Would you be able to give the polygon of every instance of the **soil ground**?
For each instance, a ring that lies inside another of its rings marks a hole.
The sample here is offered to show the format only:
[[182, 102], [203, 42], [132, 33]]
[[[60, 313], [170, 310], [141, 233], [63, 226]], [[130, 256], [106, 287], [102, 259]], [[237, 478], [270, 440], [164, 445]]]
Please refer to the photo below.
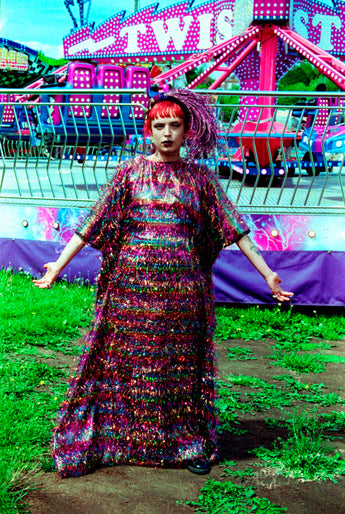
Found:
[[[194, 512], [194, 507], [185, 505], [185, 501], [196, 501], [204, 484], [209, 478], [227, 480], [222, 478], [223, 468], [216, 464], [208, 476], [197, 476], [184, 469], [159, 469], [128, 466], [119, 466], [102, 468], [91, 474], [78, 478], [60, 479], [56, 473], [45, 473], [34, 478], [38, 488], [30, 492], [26, 498], [26, 504], [32, 514], [179, 514]], [[279, 476], [270, 468], [261, 466], [253, 477], [246, 477], [244, 482], [237, 484], [256, 487], [256, 494], [288, 509], [288, 514], [345, 514], [345, 477], [339, 478], [338, 483], [303, 481]], [[326, 387], [324, 393], [334, 392], [345, 398], [345, 364], [326, 364], [327, 372], [301, 375], [275, 366], [266, 357], [272, 353], [266, 342], [256, 341], [230, 340], [218, 344], [218, 357], [219, 379], [229, 374], [255, 376], [273, 383], [272, 376], [279, 374], [291, 374], [295, 379], [308, 384], [323, 383]], [[240, 470], [252, 465], [259, 460], [249, 452], [253, 449], [261, 446], [270, 447], [278, 437], [284, 437], [284, 431], [276, 427], [270, 428], [264, 422], [267, 417], [281, 419], [283, 414], [278, 410], [272, 410], [241, 416], [239, 428], [249, 430], [243, 435], [222, 434], [221, 439], [221, 458], [238, 461]], [[227, 357], [227, 348], [241, 346], [252, 349], [258, 360], [238, 361], [229, 361]], [[51, 359], [50, 364], [73, 367], [73, 358], [60, 354], [57, 359]], [[324, 352], [336, 355], [345, 355], [345, 341], [331, 342], [336, 346]], [[336, 433], [344, 438], [333, 441], [332, 445], [345, 455], [345, 434]], [[344, 406], [320, 407], [320, 412], [331, 412], [335, 410], [343, 410]]]

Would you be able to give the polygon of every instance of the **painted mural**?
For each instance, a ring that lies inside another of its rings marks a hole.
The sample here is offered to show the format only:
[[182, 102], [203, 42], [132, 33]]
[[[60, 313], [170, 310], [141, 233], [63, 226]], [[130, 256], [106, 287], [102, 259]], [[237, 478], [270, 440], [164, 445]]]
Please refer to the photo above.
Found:
[[[251, 235], [260, 250], [279, 251], [295, 250], [300, 251], [345, 251], [345, 220], [343, 216], [334, 216], [330, 217], [314, 215], [264, 215], [257, 214], [244, 216], [251, 230]], [[45, 241], [57, 243], [63, 245], [67, 243], [72, 236], [76, 227], [88, 211], [84, 209], [35, 207], [29, 206], [5, 206], [0, 206], [0, 219], [6, 219], [7, 223], [0, 226], [0, 238], [19, 239], [30, 241]], [[337, 225], [337, 233], [331, 228]], [[237, 249], [235, 245], [230, 249]]]

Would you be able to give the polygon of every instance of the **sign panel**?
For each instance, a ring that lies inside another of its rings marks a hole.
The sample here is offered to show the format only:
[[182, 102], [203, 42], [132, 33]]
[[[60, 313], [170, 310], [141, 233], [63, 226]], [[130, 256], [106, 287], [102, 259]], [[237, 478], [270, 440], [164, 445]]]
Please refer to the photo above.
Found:
[[296, 32], [325, 51], [338, 56], [345, 55], [345, 40], [344, 36], [345, 24], [345, 2], [337, 0], [325, 0], [321, 1], [309, 0], [291, 0], [291, 28]]
[[87, 25], [73, 32], [64, 38], [64, 51], [66, 59], [94, 58], [122, 58], [126, 61], [135, 56], [145, 57], [140, 61], [163, 60], [170, 60], [172, 56], [179, 58], [205, 50], [228, 39], [241, 32], [250, 25], [252, 20], [253, 0], [219, 0], [207, 2], [193, 9], [193, 3], [187, 1], [174, 4], [168, 8], [160, 10], [158, 4], [153, 5], [139, 11], [126, 18], [124, 11], [107, 20], [99, 26], [93, 29], [91, 25]]
[[288, 24], [288, 15], [290, 11], [290, 27], [296, 32], [321, 48], [335, 55], [345, 55], [345, 40], [342, 36], [345, 26], [345, 2], [341, 0], [290, 0], [278, 0], [274, 3], [270, 0], [218, 0], [206, 2], [194, 8], [193, 2], [185, 1], [176, 3], [165, 9], [159, 9], [159, 4], [152, 5], [126, 17], [125, 11], [116, 14], [94, 29], [91, 23], [73, 31], [64, 38], [64, 51], [66, 59], [108, 59], [113, 58], [117, 61], [137, 61], [170, 61], [175, 58], [180, 60], [192, 54], [206, 50], [240, 33], [248, 27], [253, 20], [277, 22]]

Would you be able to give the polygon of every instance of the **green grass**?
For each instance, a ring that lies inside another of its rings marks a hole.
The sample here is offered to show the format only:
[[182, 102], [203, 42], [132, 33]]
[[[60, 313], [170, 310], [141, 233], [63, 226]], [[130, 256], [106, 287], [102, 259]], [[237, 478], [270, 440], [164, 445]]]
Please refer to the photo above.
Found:
[[240, 347], [231, 347], [233, 348], [229, 349], [227, 355], [229, 360], [256, 360], [256, 358], [253, 354], [253, 352], [251, 349]]
[[274, 467], [279, 474], [293, 478], [298, 478], [306, 480], [330, 480], [337, 483], [337, 477], [341, 475], [345, 475], [345, 461], [341, 458], [340, 454], [332, 449], [329, 445], [325, 443], [324, 427], [317, 417], [314, 411], [314, 416], [310, 417], [309, 413], [305, 412], [299, 415], [295, 412], [293, 418], [286, 423], [289, 429], [289, 437], [285, 440], [279, 439], [274, 444], [273, 449], [261, 448], [254, 450], [254, 453], [261, 459], [268, 462], [269, 466]]
[[71, 285], [63, 281], [57, 284], [50, 290], [39, 290], [33, 286], [31, 277], [24, 273], [14, 274], [9, 271], [0, 271], [0, 469], [0, 513], [13, 514], [25, 511], [22, 502], [28, 490], [28, 478], [42, 470], [52, 469], [49, 451], [53, 428], [59, 405], [63, 401], [67, 388], [66, 380], [68, 376], [67, 370], [48, 365], [45, 361], [46, 355], [41, 351], [49, 349], [49, 356], [53, 357], [56, 351], [74, 354], [81, 350], [71, 343], [81, 336], [79, 327], [85, 327], [90, 323], [92, 310], [93, 292], [90, 287], [82, 287], [76, 284]]
[[[14, 274], [9, 270], [0, 272], [0, 511], [9, 514], [23, 512], [22, 502], [27, 491], [28, 478], [39, 472], [54, 470], [50, 452], [51, 437], [59, 405], [66, 393], [68, 370], [49, 365], [45, 357], [53, 358], [60, 352], [77, 355], [81, 349], [74, 343], [81, 335], [80, 329], [90, 325], [94, 295], [93, 288], [61, 281], [50, 290], [39, 290], [32, 285], [31, 277], [24, 273]], [[222, 339], [235, 339], [233, 346], [228, 348], [228, 357], [232, 359], [253, 361], [256, 357], [253, 351], [238, 344], [238, 339], [269, 339], [268, 351], [273, 349], [273, 362], [280, 366], [284, 363], [288, 369], [303, 370], [302, 364], [291, 357], [299, 352], [319, 351], [303, 355], [313, 356], [308, 365], [315, 364], [326, 367], [329, 362], [343, 363], [344, 359], [326, 354], [333, 345], [330, 341], [343, 338], [345, 334], [345, 322], [342, 316], [304, 315], [289, 309], [261, 309], [252, 307], [240, 309], [218, 307], [217, 312], [218, 319], [217, 338]], [[326, 392], [323, 384], [312, 384], [305, 380], [301, 381], [289, 374], [275, 375], [271, 383], [254, 376], [232, 375], [218, 382], [219, 396], [218, 404], [223, 429], [242, 435], [241, 417], [277, 409], [281, 409], [282, 417], [270, 423], [282, 423], [291, 428], [288, 440], [278, 442], [276, 449], [265, 449], [257, 456], [275, 469], [282, 469], [284, 450], [286, 459], [292, 454], [293, 445], [300, 439], [306, 449], [307, 444], [300, 425], [287, 423], [284, 409], [293, 408], [298, 404], [323, 406], [342, 405], [343, 399], [334, 392]], [[208, 480], [201, 492], [199, 500], [193, 503], [196, 512], [219, 513], [231, 512], [286, 513], [286, 508], [271, 504], [266, 498], [258, 498], [253, 487], [245, 487], [245, 482], [255, 473], [255, 469], [232, 470], [227, 465], [224, 470], [225, 481]], [[310, 462], [310, 469], [320, 466], [328, 470], [322, 476], [315, 473], [316, 479], [335, 479], [342, 471], [342, 464], [336, 453], [328, 450], [325, 432], [334, 434], [345, 429], [345, 415], [336, 412], [324, 414], [320, 411], [318, 418], [323, 435], [314, 434], [324, 460]], [[231, 480], [242, 480], [244, 485], [235, 484]]]
[[[219, 380], [217, 390], [218, 394], [217, 403], [221, 424], [220, 431], [225, 431], [238, 433], [239, 415], [247, 413], [255, 414], [275, 408], [282, 409], [286, 407], [290, 407], [303, 402], [321, 406], [326, 406], [341, 405], [345, 404], [342, 398], [337, 393], [322, 393], [323, 384], [308, 384], [295, 381], [293, 377], [285, 375], [275, 377], [275, 379], [284, 384], [284, 388], [279, 385], [272, 384], [260, 379], [253, 377], [231, 375], [224, 381]], [[246, 392], [242, 395], [239, 388], [244, 387], [255, 389], [253, 392]]]
[[77, 284], [69, 284], [64, 281], [54, 285], [52, 289], [39, 290], [32, 283], [32, 278], [25, 273], [15, 274], [3, 270], [0, 274], [0, 339], [1, 351], [8, 353], [12, 352], [23, 353], [23, 347], [33, 346], [49, 348], [53, 350], [59, 350], [65, 353], [73, 351], [68, 343], [80, 337], [80, 328], [88, 326], [91, 321], [93, 297], [92, 288], [81, 287]]
[[[338, 477], [345, 474], [345, 461], [328, 443], [334, 439], [329, 433], [343, 432], [345, 428], [345, 414], [336, 412], [328, 414], [304, 411], [302, 415], [296, 415], [286, 422], [286, 410], [298, 405], [315, 405], [317, 409], [344, 404], [344, 400], [335, 392], [325, 392], [324, 384], [313, 384], [307, 381], [296, 380], [291, 374], [273, 376], [274, 384], [254, 376], [231, 375], [218, 382], [218, 398], [217, 403], [222, 430], [238, 435], [246, 432], [241, 429], [241, 417], [275, 409], [282, 411], [278, 419], [267, 419], [267, 424], [273, 427], [284, 427], [289, 433], [285, 440], [278, 438], [273, 448], [257, 448], [254, 454], [276, 473], [296, 479], [321, 481], [330, 480], [336, 482]], [[330, 355], [326, 352], [334, 346], [331, 341], [343, 339], [345, 335], [345, 325], [343, 316], [294, 313], [293, 308], [285, 309], [278, 307], [272, 310], [253, 307], [239, 310], [220, 306], [217, 310], [218, 325], [216, 335], [219, 341], [235, 339], [234, 345], [228, 348], [227, 355], [230, 361], [251, 360], [256, 355], [248, 348], [236, 345], [238, 338], [249, 340], [267, 340], [267, 349], [273, 349], [274, 353], [265, 357], [272, 359], [271, 363], [299, 374], [326, 372], [326, 363], [344, 364], [344, 356]], [[270, 504], [265, 498], [256, 498], [254, 488], [235, 485], [231, 480], [239, 477], [243, 481], [253, 473], [252, 469], [234, 471], [227, 468], [223, 474], [228, 480], [224, 482], [208, 480], [198, 501], [194, 503], [197, 512], [215, 513], [220, 512], [285, 512], [285, 508]]]
[[240, 514], [245, 513], [268, 514], [282, 514], [287, 512], [287, 509], [272, 503], [265, 498], [255, 497], [255, 488], [251, 487], [245, 487], [235, 484], [230, 481], [223, 482], [212, 479], [209, 479], [201, 490], [201, 494], [197, 502], [187, 502], [187, 504], [195, 506], [195, 513], [224, 514]]
[[324, 364], [320, 363], [316, 355], [312, 354], [304, 354], [302, 355], [291, 352], [287, 353], [278, 352], [270, 357], [275, 359], [274, 365], [292, 370], [302, 374], [311, 373], [319, 373], [324, 372], [326, 368], [325, 368]]
[[[216, 309], [218, 324], [215, 337], [221, 340], [241, 338], [245, 340], [261, 340], [269, 337], [275, 339], [281, 348], [288, 349], [292, 344], [294, 350], [314, 349], [315, 343], [309, 340], [315, 338], [327, 340], [335, 340], [342, 339], [345, 334], [345, 316], [318, 314], [316, 310], [310, 315], [294, 311], [293, 306], [288, 309], [279, 306], [273, 309], [265, 309], [257, 307], [251, 307], [239, 309], [221, 306]], [[310, 344], [306, 349], [305, 344]], [[321, 343], [317, 343], [319, 348]]]

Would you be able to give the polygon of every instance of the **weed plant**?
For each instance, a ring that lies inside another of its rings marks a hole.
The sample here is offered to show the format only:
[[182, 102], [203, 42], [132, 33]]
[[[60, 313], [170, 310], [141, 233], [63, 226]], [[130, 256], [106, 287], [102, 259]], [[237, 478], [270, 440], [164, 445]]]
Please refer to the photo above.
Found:
[[229, 349], [227, 355], [229, 360], [256, 360], [256, 358], [253, 354], [253, 352], [251, 349], [240, 347], [231, 347], [233, 348]]
[[289, 429], [289, 437], [285, 440], [277, 439], [272, 450], [265, 448], [259, 448], [253, 451], [257, 457], [268, 462], [269, 466], [274, 467], [279, 474], [294, 478], [301, 478], [305, 480], [329, 480], [336, 482], [337, 476], [345, 474], [345, 461], [341, 459], [340, 454], [332, 449], [329, 445], [325, 444], [325, 437], [322, 430], [322, 424], [320, 424], [315, 414], [311, 417], [305, 412], [299, 415], [296, 410], [293, 418], [287, 422]]
[[257, 514], [282, 514], [287, 512], [287, 509], [272, 503], [265, 498], [255, 497], [255, 488], [251, 487], [245, 487], [235, 484], [230, 481], [223, 482], [212, 479], [209, 479], [201, 490], [201, 494], [197, 502], [187, 502], [187, 504], [195, 506], [195, 513], [224, 514], [237, 514], [254, 512]]
[[291, 352], [284, 353], [279, 350], [269, 357], [275, 359], [274, 365], [293, 370], [299, 373], [323, 373], [326, 369], [323, 363], [334, 363], [345, 364], [345, 356], [319, 354], [321, 353], [313, 354], [298, 354]]
[[324, 372], [326, 368], [325, 368], [324, 364], [320, 363], [317, 355], [311, 354], [297, 354], [292, 352], [286, 353], [278, 352], [273, 355], [269, 356], [275, 360], [273, 363], [274, 365], [292, 370], [302, 374], [309, 373], [320, 373]]

